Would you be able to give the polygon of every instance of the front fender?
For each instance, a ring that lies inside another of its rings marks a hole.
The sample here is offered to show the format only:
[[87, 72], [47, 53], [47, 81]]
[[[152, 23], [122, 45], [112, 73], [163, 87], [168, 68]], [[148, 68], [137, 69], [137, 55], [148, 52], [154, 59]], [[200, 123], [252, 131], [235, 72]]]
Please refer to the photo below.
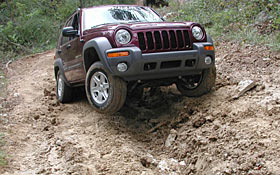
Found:
[[[98, 55], [100, 60], [107, 70], [108, 71], [112, 73], [113, 73], [110, 67], [106, 58], [106, 50], [111, 49], [112, 47], [109, 41], [106, 37], [99, 37], [92, 39], [86, 42], [83, 48], [83, 60], [85, 59], [84, 56], [85, 51], [90, 48], [94, 48], [96, 51]], [[84, 67], [85, 69], [85, 65], [84, 63]], [[85, 64], [85, 61], [84, 62]]]

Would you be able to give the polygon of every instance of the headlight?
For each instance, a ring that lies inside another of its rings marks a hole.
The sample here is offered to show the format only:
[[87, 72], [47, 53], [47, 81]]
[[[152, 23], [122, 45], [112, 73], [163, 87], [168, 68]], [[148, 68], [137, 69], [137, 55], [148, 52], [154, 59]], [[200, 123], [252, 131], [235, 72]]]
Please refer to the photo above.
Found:
[[131, 39], [131, 35], [130, 34], [127, 30], [121, 29], [120, 30], [116, 32], [116, 36], [115, 37], [117, 42], [121, 44], [125, 44], [129, 43]]
[[203, 38], [203, 32], [201, 28], [197, 26], [194, 26], [192, 29], [192, 33], [195, 39], [200, 40]]

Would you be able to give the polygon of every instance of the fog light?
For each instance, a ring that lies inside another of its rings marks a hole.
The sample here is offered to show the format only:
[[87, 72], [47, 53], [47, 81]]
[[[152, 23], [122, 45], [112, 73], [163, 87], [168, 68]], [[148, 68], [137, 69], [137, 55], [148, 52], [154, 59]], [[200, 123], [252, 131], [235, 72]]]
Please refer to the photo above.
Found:
[[205, 63], [209, 65], [210, 64], [212, 63], [212, 60], [210, 56], [206, 56], [205, 59]]
[[120, 72], [124, 72], [127, 71], [128, 67], [126, 63], [119, 63], [117, 66], [117, 70]]

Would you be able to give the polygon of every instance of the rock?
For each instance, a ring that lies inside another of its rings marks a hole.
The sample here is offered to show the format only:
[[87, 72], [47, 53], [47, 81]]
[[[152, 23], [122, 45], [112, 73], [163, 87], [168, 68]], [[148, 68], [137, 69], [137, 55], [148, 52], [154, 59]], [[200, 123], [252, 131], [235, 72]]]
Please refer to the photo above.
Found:
[[35, 115], [33, 118], [36, 120], [37, 120], [41, 117], [39, 115]]
[[265, 107], [267, 107], [267, 111], [271, 111], [274, 107], [274, 105], [269, 104]]
[[187, 166], [186, 165], [185, 161], [181, 161], [180, 160], [179, 165], [183, 166]]
[[200, 118], [200, 117], [193, 122], [193, 127], [198, 128], [202, 126], [206, 121], [206, 119], [204, 117]]
[[168, 147], [170, 147], [176, 139], [177, 135], [177, 131], [173, 129], [172, 130], [171, 128], [170, 133], [167, 138], [165, 142], [165, 146]]
[[203, 157], [202, 156], [198, 157], [198, 160], [196, 162], [195, 167], [197, 170], [201, 170], [205, 169], [205, 166], [206, 168], [208, 164], [206, 158], [207, 157]]
[[161, 170], [164, 171], [169, 171], [169, 169], [167, 161], [163, 160], [161, 160], [158, 165], [157, 167]]
[[53, 106], [54, 107], [59, 106], [59, 101], [56, 99], [51, 100], [49, 101], [49, 105]]
[[47, 126], [43, 127], [43, 131], [49, 131], [50, 126], [46, 125]]
[[251, 89], [256, 86], [256, 81], [252, 80], [242, 80], [244, 81], [240, 81], [236, 89], [235, 96], [234, 94], [233, 99], [237, 99], [241, 96], [246, 92], [250, 90]]
[[[229, 168], [225, 168], [223, 172], [225, 175], [231, 175], [232, 173], [232, 172]], [[250, 173], [249, 172], [249, 174], [250, 174]]]
[[268, 57], [264, 58], [263, 57], [263, 61], [268, 61], [272, 60]]
[[256, 87], [256, 91], [259, 92], [265, 89], [265, 85], [259, 85]]
[[147, 155], [141, 158], [140, 161], [143, 166], [147, 168], [148, 168], [152, 165], [157, 166], [158, 165], [158, 161], [155, 159], [154, 158], [151, 154], [147, 154]]
[[57, 121], [56, 118], [52, 118], [51, 121], [52, 126], [53, 125], [57, 125]]
[[39, 168], [36, 170], [36, 174], [42, 174], [46, 172], [46, 169], [42, 168]]
[[0, 116], [3, 117], [7, 117], [9, 115], [5, 113], [4, 114], [0, 113]]
[[18, 93], [14, 93], [13, 96], [15, 97], [19, 97], [21, 95]]
[[181, 170], [180, 169], [184, 167], [181, 167], [186, 165], [184, 161], [181, 161], [179, 164], [179, 161], [173, 158], [169, 158], [171, 159], [162, 159], [158, 164], [157, 168], [158, 168], [161, 170], [161, 174], [168, 174], [173, 175], [182, 174]]
[[44, 96], [50, 96], [51, 92], [52, 91], [50, 91], [45, 88], [44, 89]]
[[58, 146], [61, 146], [62, 144], [61, 140], [58, 139], [56, 142], [57, 147]]
[[208, 115], [208, 117], [207, 115], [205, 119], [207, 119], [205, 120], [210, 122], [214, 121], [214, 117], [211, 115]]
[[149, 168], [151, 164], [152, 160], [150, 158], [146, 157], [145, 158], [141, 158], [140, 161], [143, 166], [147, 168]]

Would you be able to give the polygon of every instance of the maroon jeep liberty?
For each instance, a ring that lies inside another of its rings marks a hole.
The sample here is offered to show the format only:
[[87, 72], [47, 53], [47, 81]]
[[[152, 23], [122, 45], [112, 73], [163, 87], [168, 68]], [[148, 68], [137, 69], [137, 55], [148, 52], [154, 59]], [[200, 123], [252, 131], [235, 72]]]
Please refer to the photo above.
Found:
[[111, 114], [118, 111], [124, 104], [127, 98], [131, 98], [142, 93], [145, 87], [169, 86], [175, 83], [181, 94], [190, 97], [195, 97], [200, 96], [210, 91], [215, 84], [216, 74], [213, 42], [211, 38], [200, 24], [192, 22], [167, 22], [162, 18], [152, 9], [148, 7], [129, 5], [111, 5], [107, 6], [99, 6], [79, 9], [71, 15], [65, 24], [58, 42], [55, 57], [54, 68], [57, 85], [57, 98], [62, 103], [71, 101], [75, 87], [84, 86], [87, 96], [89, 102], [96, 111]]

